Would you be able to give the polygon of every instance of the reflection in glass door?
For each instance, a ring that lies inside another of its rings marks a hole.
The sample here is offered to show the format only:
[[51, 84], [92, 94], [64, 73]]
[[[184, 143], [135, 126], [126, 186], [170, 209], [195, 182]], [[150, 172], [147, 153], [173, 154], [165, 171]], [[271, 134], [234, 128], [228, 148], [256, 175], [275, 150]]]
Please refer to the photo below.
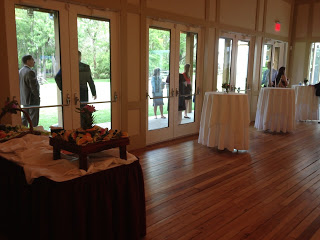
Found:
[[309, 69], [309, 78], [310, 84], [314, 85], [315, 84], [319, 82], [319, 78], [320, 60], [320, 43], [318, 42], [316, 42], [311, 44], [310, 60]]
[[187, 83], [184, 89], [183, 96], [180, 91], [180, 97], [184, 98], [186, 111], [185, 109], [182, 113], [182, 119], [180, 124], [185, 124], [190, 123], [195, 121], [195, 105], [196, 107], [195, 100], [196, 102], [195, 95], [195, 89], [197, 85], [196, 83], [197, 63], [197, 42], [198, 34], [189, 32], [180, 32], [180, 41], [179, 64], [179, 73], [183, 75], [183, 77]]
[[244, 41], [238, 40], [237, 52], [237, 56], [236, 75], [236, 80], [234, 84], [237, 89], [246, 90], [247, 88], [247, 75], [248, 71], [249, 51], [249, 43], [248, 41]]
[[169, 74], [170, 70], [170, 30], [165, 29], [153, 28], [149, 28], [149, 62], [148, 85], [148, 96], [149, 96], [147, 113], [148, 111], [148, 130], [154, 130], [169, 127], [169, 112], [170, 78]]
[[78, 42], [79, 71], [80, 105], [81, 108], [87, 104], [93, 105], [96, 110], [94, 117], [95, 124], [105, 128], [111, 128], [111, 89], [110, 52], [110, 24], [109, 20], [94, 19], [82, 16], [77, 16]]
[[[280, 57], [281, 53], [281, 47], [274, 46], [277, 44], [273, 42], [275, 41], [271, 41], [263, 45], [262, 63], [261, 68], [261, 87], [270, 87], [274, 86], [275, 81], [277, 74], [277, 70], [280, 66], [281, 63], [282, 65], [285, 61], [281, 59], [285, 59]], [[284, 54], [284, 50], [283, 53], [281, 54]]]
[[229, 38], [219, 38], [218, 59], [218, 63], [217, 84], [217, 89], [218, 91], [222, 91], [222, 84], [225, 83], [229, 83], [230, 85], [231, 74], [231, 70], [232, 50], [232, 46], [233, 40]]
[[[59, 15], [57, 11], [51, 10], [28, 7], [16, 5], [15, 9], [16, 31], [18, 57], [18, 61], [20, 72], [20, 98], [21, 106], [29, 113], [34, 126], [43, 126], [47, 131], [51, 125], [63, 127], [62, 108], [62, 81], [56, 83], [55, 77], [60, 68], [60, 61], [59, 24]], [[33, 70], [36, 76], [29, 78], [27, 75], [31, 76]], [[29, 124], [25, 121], [23, 116], [22, 116], [24, 126]], [[28, 55], [31, 55], [34, 60], [34, 64], [32, 61]], [[28, 61], [23, 63], [21, 59], [28, 59]]]
[[261, 86], [264, 87], [271, 87], [272, 85], [272, 81], [273, 81], [270, 74], [271, 74], [270, 70], [272, 65], [273, 65], [272, 56], [272, 45], [268, 44], [264, 44], [263, 49], [263, 56], [261, 70]]

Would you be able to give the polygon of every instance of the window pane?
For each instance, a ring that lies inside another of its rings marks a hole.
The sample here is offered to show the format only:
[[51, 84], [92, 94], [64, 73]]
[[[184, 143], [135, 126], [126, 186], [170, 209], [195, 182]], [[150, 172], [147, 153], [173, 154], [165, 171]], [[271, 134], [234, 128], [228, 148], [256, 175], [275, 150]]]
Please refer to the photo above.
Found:
[[94, 102], [103, 102], [111, 100], [111, 82], [110, 59], [110, 22], [107, 20], [95, 19], [79, 16], [77, 20], [78, 33], [79, 75], [80, 98], [81, 106], [85, 105], [88, 103], [96, 108], [97, 112], [94, 113], [95, 119], [94, 123], [99, 126], [111, 128], [111, 103], [98, 103], [94, 104]]
[[247, 75], [248, 69], [249, 49], [249, 42], [247, 41], [238, 41], [237, 66], [236, 77], [236, 81], [235, 86], [237, 89], [246, 90], [247, 86]]
[[222, 91], [222, 83], [230, 83], [231, 70], [231, 66], [232, 46], [232, 39], [222, 38], [219, 39], [218, 59], [217, 88], [217, 90]]
[[194, 115], [195, 109], [195, 90], [196, 86], [197, 52], [197, 34], [189, 32], [186, 33], [181, 31], [180, 36], [180, 50], [179, 67], [179, 71], [183, 76], [188, 83], [183, 92], [185, 104], [186, 110], [182, 112], [182, 119], [181, 124], [191, 123], [195, 121], [195, 113]]
[[153, 130], [168, 127], [169, 111], [169, 97], [168, 99], [170, 88], [170, 80], [169, 76], [170, 66], [170, 30], [150, 28], [149, 31], [149, 66], [148, 89], [148, 93], [150, 97], [148, 103], [148, 130]]
[[320, 59], [320, 43], [318, 42], [312, 44], [310, 58], [309, 76], [310, 80], [309, 83], [311, 84], [315, 84], [319, 82], [319, 77]]
[[[60, 55], [59, 32], [59, 15], [57, 11], [21, 6], [17, 5], [15, 9], [17, 44], [19, 66], [20, 96], [20, 102], [23, 107], [27, 107], [26, 111], [28, 111], [34, 127], [39, 125], [44, 127], [47, 131], [51, 125], [63, 127], [62, 112], [62, 108], [50, 107], [52, 108], [40, 108], [28, 109], [34, 107], [56, 105], [62, 104], [61, 92], [62, 88], [62, 83], [61, 81], [56, 84], [55, 77], [60, 68]], [[28, 122], [23, 119], [22, 124], [28, 125]], [[26, 62], [22, 62], [23, 55]]]

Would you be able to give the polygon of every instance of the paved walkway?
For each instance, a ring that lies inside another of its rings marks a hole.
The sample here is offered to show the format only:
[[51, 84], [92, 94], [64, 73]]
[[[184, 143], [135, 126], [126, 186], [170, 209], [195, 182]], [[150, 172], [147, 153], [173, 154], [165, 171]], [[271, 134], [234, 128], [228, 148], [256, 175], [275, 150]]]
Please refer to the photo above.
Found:
[[[154, 116], [150, 117], [148, 117], [148, 131], [153, 130], [168, 127], [168, 114], [164, 114], [164, 115], [166, 118], [167, 119], [162, 119], [159, 115], [157, 119], [154, 118]], [[182, 120], [181, 124], [185, 124], [189, 123], [194, 122], [194, 111], [191, 111], [193, 112], [188, 114], [188, 116], [191, 118], [189, 119], [182, 118]]]

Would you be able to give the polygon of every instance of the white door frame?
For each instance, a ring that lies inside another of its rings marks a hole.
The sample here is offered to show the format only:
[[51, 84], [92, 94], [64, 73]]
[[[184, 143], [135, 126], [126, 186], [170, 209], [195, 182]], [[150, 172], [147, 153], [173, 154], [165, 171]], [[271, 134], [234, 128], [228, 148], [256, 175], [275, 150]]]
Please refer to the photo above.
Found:
[[[196, 72], [196, 83], [195, 88], [197, 89], [192, 89], [195, 95], [191, 98], [195, 97], [195, 105], [194, 118], [194, 122], [183, 124], [178, 123], [179, 118], [175, 116], [174, 133], [174, 137], [179, 137], [181, 136], [195, 134], [199, 132], [202, 104], [202, 98], [200, 94], [202, 87], [203, 70], [202, 72], [203, 66], [199, 56], [203, 56], [203, 48], [202, 35], [201, 37], [202, 32], [200, 28], [196, 28], [178, 24], [176, 26], [176, 48], [177, 52], [175, 55], [175, 81], [176, 86], [180, 85], [179, 84], [179, 78], [178, 80], [179, 72], [179, 63], [180, 41], [180, 32], [189, 32], [197, 34], [197, 49]], [[174, 107], [176, 113], [181, 114], [178, 111], [178, 103], [176, 103]]]
[[[184, 25], [158, 21], [151, 19], [147, 19], [147, 34], [146, 45], [147, 53], [149, 53], [149, 28], [160, 28], [170, 30], [170, 81], [170, 94], [168, 121], [169, 127], [148, 131], [147, 132], [146, 141], [147, 145], [172, 139], [182, 136], [198, 133], [200, 125], [201, 110], [202, 102], [201, 92], [202, 86], [202, 63], [200, 60], [203, 55], [203, 51], [202, 32], [200, 28], [189, 27]], [[181, 124], [180, 125], [178, 115], [182, 112], [178, 112], [178, 97], [176, 92], [179, 88], [179, 60], [180, 38], [180, 31], [185, 32], [192, 32], [198, 34], [197, 41], [197, 59], [196, 82], [196, 88], [194, 92], [198, 94], [195, 107], [195, 121], [191, 123]], [[148, 75], [149, 71], [148, 67], [149, 63], [149, 54], [147, 54], [147, 66], [146, 75], [147, 87], [148, 85], [149, 77]], [[148, 118], [146, 115], [146, 124], [148, 127]], [[146, 106], [148, 114], [148, 100]], [[174, 93], [172, 97], [171, 93]]]
[[[55, 10], [59, 12], [59, 23], [70, 23], [68, 24], [59, 24], [60, 40], [60, 55], [63, 83], [63, 97], [65, 103], [68, 96], [70, 99], [70, 104], [63, 106], [64, 129], [72, 129], [80, 127], [80, 116], [74, 111], [80, 104], [74, 104], [74, 99], [75, 93], [79, 98], [79, 82], [78, 61], [77, 22], [77, 14], [108, 19], [110, 20], [111, 36], [111, 63], [112, 93], [117, 92], [121, 97], [120, 88], [120, 67], [119, 26], [119, 17], [117, 13], [98, 10], [81, 6], [55, 1], [31, 0], [33, 1], [15, 0], [5, 0], [6, 16], [6, 30], [8, 47], [11, 51], [8, 55], [10, 87], [10, 96], [15, 96], [20, 103], [19, 76], [17, 69], [19, 68], [18, 62], [16, 32], [15, 13], [15, 5]], [[112, 119], [113, 128], [119, 129], [121, 125], [120, 118], [120, 100], [113, 104]], [[21, 124], [21, 117], [14, 119], [13, 124]]]
[[[119, 15], [115, 12], [111, 12], [84, 7], [83, 6], [70, 4], [69, 8], [69, 18], [70, 40], [70, 53], [71, 59], [70, 63], [71, 67], [72, 93], [72, 98], [76, 97], [80, 98], [79, 86], [78, 51], [78, 41], [77, 22], [77, 18], [80, 14], [82, 18], [83, 17], [88, 17], [109, 20], [110, 22], [110, 40], [111, 60], [110, 58], [111, 66], [111, 101], [114, 101], [115, 93], [120, 96], [121, 77], [120, 72], [120, 50], [119, 23]], [[120, 105], [121, 98], [119, 98], [114, 102], [112, 102], [111, 114], [112, 120], [111, 118], [112, 128], [115, 129], [120, 129], [121, 127], [120, 115], [121, 111]], [[78, 103], [73, 105], [73, 109], [74, 109], [72, 117], [73, 117], [74, 128], [80, 127], [80, 116], [75, 110], [75, 108], [79, 108], [80, 104], [78, 100]]]

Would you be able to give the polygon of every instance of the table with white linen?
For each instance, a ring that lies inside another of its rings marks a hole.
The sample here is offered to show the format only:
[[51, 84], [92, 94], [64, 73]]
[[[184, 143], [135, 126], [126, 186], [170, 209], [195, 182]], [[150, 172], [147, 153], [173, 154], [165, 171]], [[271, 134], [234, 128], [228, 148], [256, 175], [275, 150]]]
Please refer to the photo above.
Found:
[[249, 150], [249, 125], [250, 123], [248, 98], [247, 94], [242, 94], [231, 92], [227, 93], [213, 92], [206, 92], [203, 104], [198, 142], [209, 147], [213, 147], [217, 146], [219, 150], [227, 149], [231, 151], [235, 149], [240, 150]]
[[295, 130], [295, 93], [294, 89], [290, 88], [262, 88], [260, 91], [257, 107], [255, 122], [255, 127], [259, 130], [269, 130], [275, 132], [289, 132]]
[[295, 91], [295, 106], [296, 104], [295, 117], [296, 121], [315, 120], [319, 120], [319, 97], [316, 96], [314, 86], [305, 86], [296, 85], [292, 86]]
[[86, 240], [115, 239], [119, 240], [140, 239], [146, 235], [146, 224], [145, 199], [143, 173], [138, 158], [127, 152], [127, 161], [120, 159], [118, 149], [113, 149], [91, 154], [88, 164], [88, 172], [79, 168], [77, 156], [73, 154], [61, 154], [61, 159], [53, 160], [52, 154], [53, 150], [49, 143], [49, 136], [38, 136], [29, 134], [21, 138], [17, 138], [0, 144], [0, 236], [6, 236], [6, 239], [69, 239]]

